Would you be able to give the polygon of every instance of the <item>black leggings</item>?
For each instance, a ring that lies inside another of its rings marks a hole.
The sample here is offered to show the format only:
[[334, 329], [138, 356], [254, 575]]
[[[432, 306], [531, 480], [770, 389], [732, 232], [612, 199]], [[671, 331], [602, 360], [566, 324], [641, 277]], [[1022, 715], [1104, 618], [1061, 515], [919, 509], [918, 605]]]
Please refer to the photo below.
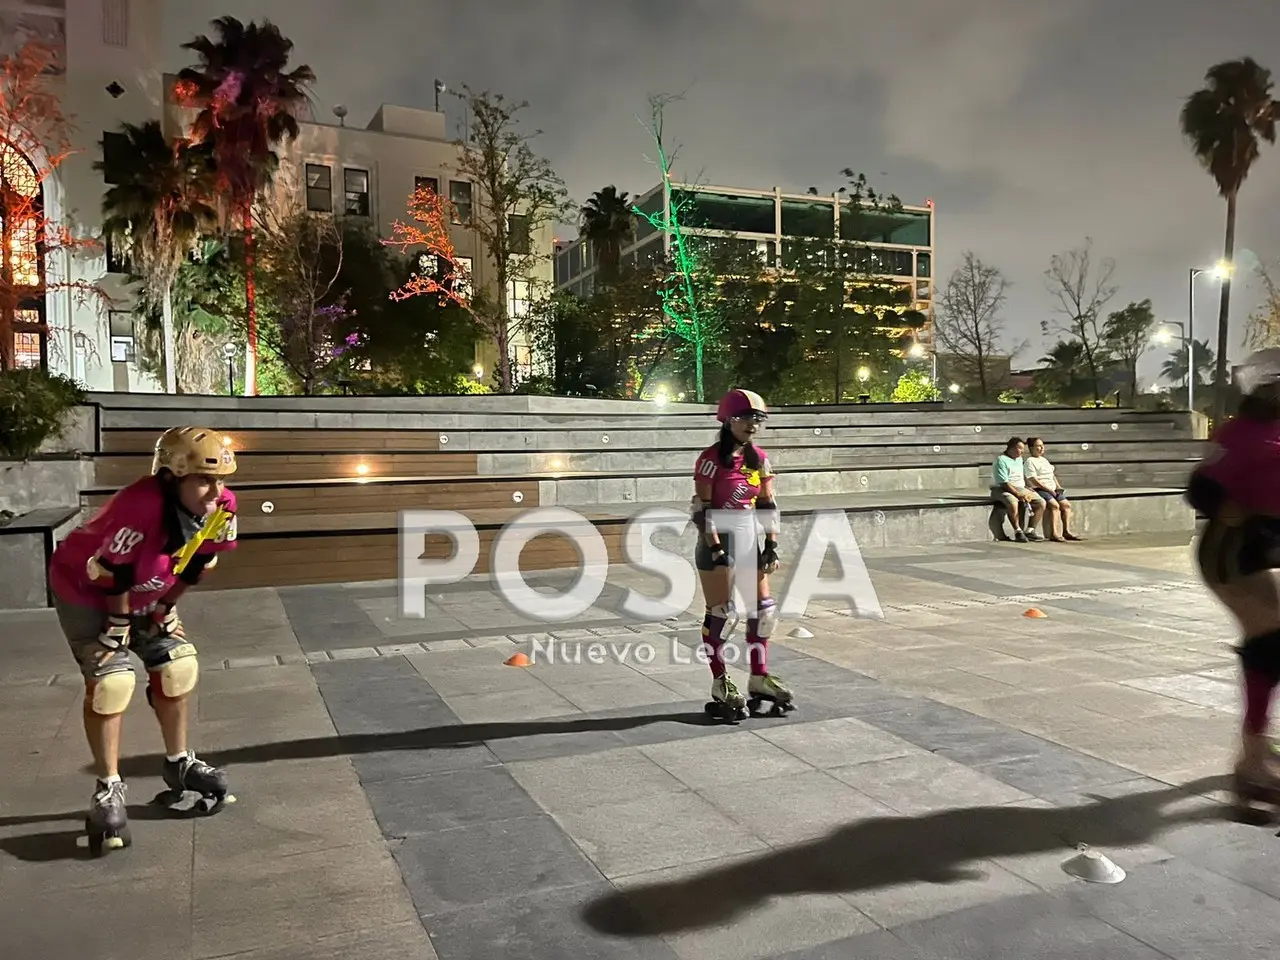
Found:
[[[712, 560], [712, 552], [701, 532], [699, 532], [694, 558], [696, 567], [699, 571], [707, 572], [717, 569]], [[728, 558], [731, 562], [735, 559], [733, 534], [721, 532], [719, 536], [720, 543]], [[757, 544], [756, 551], [757, 569], [760, 565], [762, 552]]]

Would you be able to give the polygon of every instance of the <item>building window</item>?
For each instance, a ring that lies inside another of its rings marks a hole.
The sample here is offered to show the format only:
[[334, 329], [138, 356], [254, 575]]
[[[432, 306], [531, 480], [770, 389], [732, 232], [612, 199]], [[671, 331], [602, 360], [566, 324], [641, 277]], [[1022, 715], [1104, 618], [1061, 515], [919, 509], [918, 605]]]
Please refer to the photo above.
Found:
[[531, 295], [530, 291], [531, 285], [528, 280], [511, 280], [508, 284], [508, 317], [513, 320], [519, 320], [527, 316], [529, 312]]
[[12, 272], [12, 284], [16, 287], [35, 288], [41, 286], [41, 277], [38, 238], [39, 238], [39, 222], [34, 219], [30, 219], [15, 225], [12, 232], [9, 265]]
[[453, 224], [466, 224], [472, 220], [473, 206], [472, 183], [463, 181], [450, 181], [450, 201], [455, 209]]
[[14, 312], [13, 336], [14, 356], [16, 366], [20, 368], [44, 369], [46, 365], [47, 338], [42, 331], [42, 315], [40, 309], [22, 308]]
[[347, 215], [366, 217], [370, 215], [369, 190], [369, 173], [365, 170], [348, 168], [344, 170], [345, 211]]
[[109, 186], [122, 184], [124, 177], [124, 173], [129, 162], [128, 154], [129, 144], [128, 138], [125, 134], [117, 132], [104, 132], [101, 146], [102, 148], [103, 176], [105, 184]]
[[414, 180], [415, 193], [420, 190], [425, 188], [434, 194], [439, 195], [439, 182], [438, 178], [432, 177], [415, 177]]
[[111, 310], [109, 314], [109, 328], [111, 361], [121, 363], [131, 363], [135, 361], [136, 355], [136, 346], [134, 330], [134, 319], [132, 313], [128, 311]]
[[529, 218], [523, 215], [513, 215], [508, 218], [508, 240], [509, 252], [518, 255], [528, 255], [531, 250], [531, 242]]
[[916, 254], [916, 276], [920, 278], [931, 278], [931, 254], [921, 252]]
[[307, 163], [305, 168], [306, 186], [306, 204], [309, 211], [325, 213], [332, 212], [332, 194], [331, 169], [328, 165]]
[[102, 0], [102, 41], [104, 45], [115, 47], [128, 47], [129, 7], [128, 0]]
[[472, 257], [455, 257], [457, 281], [454, 286], [455, 291], [458, 296], [465, 300], [469, 299], [472, 294]]
[[931, 285], [929, 281], [922, 280], [917, 282], [916, 287], [916, 300], [927, 301], [931, 299]]

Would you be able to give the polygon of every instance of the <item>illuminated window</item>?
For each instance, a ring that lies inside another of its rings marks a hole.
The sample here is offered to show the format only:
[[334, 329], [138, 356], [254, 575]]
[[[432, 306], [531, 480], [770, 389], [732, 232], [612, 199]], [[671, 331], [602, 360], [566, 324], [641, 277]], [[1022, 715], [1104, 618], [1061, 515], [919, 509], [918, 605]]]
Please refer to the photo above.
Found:
[[518, 320], [528, 315], [530, 307], [530, 282], [526, 280], [513, 280], [508, 282], [508, 316], [514, 320]]
[[450, 181], [450, 200], [456, 211], [453, 221], [456, 224], [465, 224], [470, 222], [473, 212], [473, 198], [472, 183], [463, 181]]
[[414, 177], [415, 192], [425, 188], [434, 194], [439, 195], [439, 182], [437, 178], [433, 177]]
[[134, 362], [136, 348], [133, 317], [131, 312], [112, 310], [109, 314], [110, 344], [111, 360], [118, 363], [127, 363]]
[[[14, 332], [14, 353], [15, 363], [18, 368], [42, 368], [42, 335], [34, 332]], [[24, 313], [29, 311], [20, 311]]]
[[37, 242], [38, 238], [38, 223], [31, 219], [14, 227], [11, 239], [9, 263], [12, 271], [14, 285], [20, 287], [40, 287], [40, 269]]

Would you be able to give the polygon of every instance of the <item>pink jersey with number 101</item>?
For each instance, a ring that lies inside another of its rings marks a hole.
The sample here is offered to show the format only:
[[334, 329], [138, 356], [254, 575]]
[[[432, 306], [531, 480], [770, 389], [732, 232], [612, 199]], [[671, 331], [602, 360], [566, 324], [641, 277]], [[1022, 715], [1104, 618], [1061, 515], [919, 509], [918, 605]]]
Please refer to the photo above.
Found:
[[766, 479], [774, 476], [767, 454], [758, 448], [762, 465], [756, 470], [746, 465], [744, 456], [739, 452], [734, 454], [729, 467], [722, 466], [717, 444], [703, 451], [697, 459], [695, 467], [695, 483], [710, 483], [712, 490], [711, 509], [752, 509]]
[[[148, 475], [117, 491], [85, 524], [68, 535], [56, 548], [50, 566], [50, 583], [54, 593], [67, 602], [103, 609], [107, 609], [107, 593], [95, 586], [90, 566], [101, 560], [113, 565], [132, 565], [134, 584], [130, 591], [130, 610], [135, 613], [148, 612], [178, 579], [174, 571], [174, 554], [184, 546], [183, 538], [168, 513], [177, 507], [167, 502], [159, 478]], [[213, 554], [236, 547], [235, 495], [224, 488], [217, 505], [232, 514], [229, 525], [218, 535], [199, 544], [197, 554]]]

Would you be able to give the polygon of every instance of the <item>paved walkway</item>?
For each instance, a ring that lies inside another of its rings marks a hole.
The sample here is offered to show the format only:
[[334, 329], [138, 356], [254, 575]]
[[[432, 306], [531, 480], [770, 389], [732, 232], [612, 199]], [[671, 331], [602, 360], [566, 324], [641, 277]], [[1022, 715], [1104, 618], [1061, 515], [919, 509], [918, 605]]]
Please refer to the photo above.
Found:
[[[807, 639], [784, 637], [772, 649], [773, 667], [799, 691], [799, 712], [729, 728], [703, 722], [709, 674], [693, 657], [694, 622], [633, 627], [615, 613], [623, 577], [580, 622], [547, 629], [513, 618], [482, 583], [434, 592], [429, 620], [398, 621], [392, 584], [195, 594], [183, 610], [205, 658], [195, 743], [205, 757], [228, 768], [241, 801], [211, 820], [160, 819], [145, 804], [158, 790], [159, 737], [140, 694], [125, 729], [135, 846], [94, 862], [78, 833], [91, 784], [80, 723], [78, 682], [49, 612], [0, 615], [0, 955], [39, 958], [334, 960], [546, 958], [991, 958], [1273, 958], [1280, 939], [1280, 843], [1272, 830], [1231, 822], [1221, 804], [1238, 714], [1230, 625], [1191, 575], [1188, 545], [1144, 539], [1065, 545], [994, 544], [868, 552], [886, 620], [855, 620], [833, 609], [811, 610]], [[1086, 885], [1060, 870], [1079, 842], [1099, 847], [1129, 872], [1120, 886]], [[501, 664], [517, 649], [536, 653], [528, 670]]]

